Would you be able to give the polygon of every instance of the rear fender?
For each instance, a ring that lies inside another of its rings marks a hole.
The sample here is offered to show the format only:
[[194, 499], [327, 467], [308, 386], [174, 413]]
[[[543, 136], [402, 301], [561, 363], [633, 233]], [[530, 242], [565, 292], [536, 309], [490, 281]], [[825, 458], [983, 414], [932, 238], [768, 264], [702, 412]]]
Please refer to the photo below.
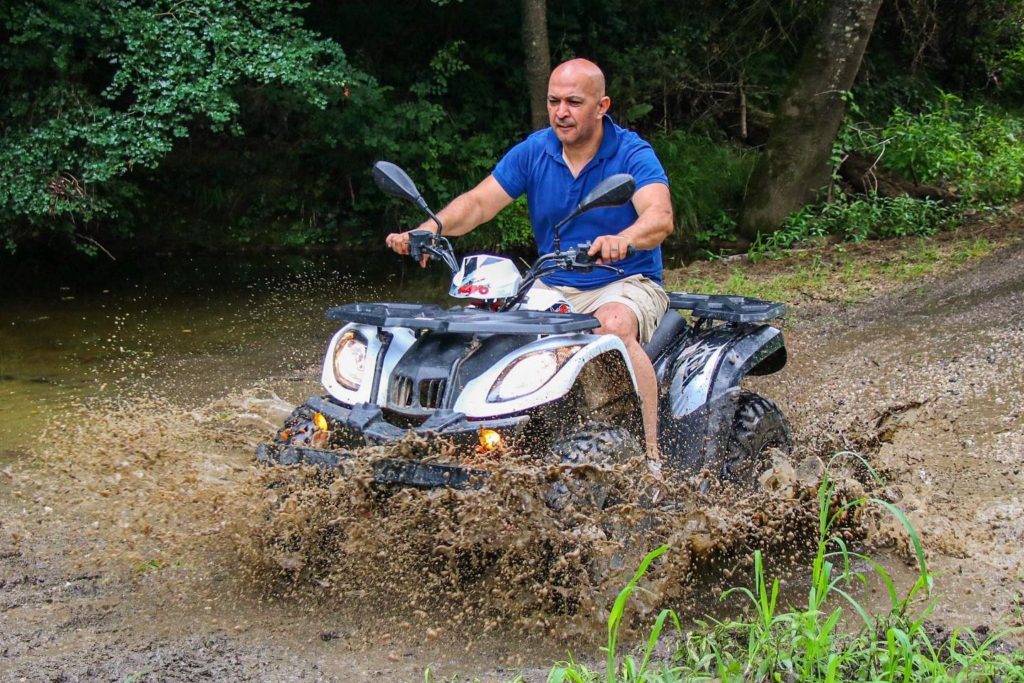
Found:
[[[489, 369], [467, 383], [457, 398], [453, 407], [454, 411], [463, 413], [471, 420], [525, 412], [544, 404], [560, 399], [570, 392], [588, 366], [596, 362], [601, 362], [598, 357], [606, 354], [625, 369], [622, 378], [636, 395], [637, 383], [623, 342], [616, 335], [567, 334], [547, 336], [520, 348], [502, 358]], [[553, 350], [561, 347], [581, 346], [548, 381], [532, 393], [511, 400], [501, 401], [489, 401], [488, 397], [495, 383], [504, 371], [525, 355], [536, 351]]]
[[[328, 394], [344, 404], [352, 406], [361, 403], [383, 404], [388, 388], [388, 380], [394, 367], [415, 341], [414, 331], [407, 328], [382, 328], [367, 324], [349, 323], [336, 332], [327, 346], [321, 377], [321, 382]], [[334, 374], [333, 363], [334, 353], [340, 339], [348, 332], [354, 332], [360, 335], [367, 343], [363, 380], [357, 390], [350, 390], [339, 383]], [[374, 384], [377, 386], [376, 396], [372, 396]]]
[[744, 376], [767, 374], [780, 370], [786, 363], [787, 355], [782, 334], [777, 328], [763, 324], [716, 327], [698, 335], [690, 345], [683, 349], [675, 362], [669, 392], [672, 416], [677, 418], [688, 415], [705, 405], [718, 399], [738, 386]]

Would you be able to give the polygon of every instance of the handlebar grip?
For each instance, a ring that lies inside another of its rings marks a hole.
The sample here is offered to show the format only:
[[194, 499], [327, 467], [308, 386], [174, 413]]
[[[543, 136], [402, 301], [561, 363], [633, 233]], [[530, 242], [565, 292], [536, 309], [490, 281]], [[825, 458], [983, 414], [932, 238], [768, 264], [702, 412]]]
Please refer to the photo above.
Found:
[[[588, 255], [588, 252], [592, 245], [592, 242], [588, 241], [577, 245], [577, 254], [575, 260], [579, 264], [588, 264], [593, 262], [595, 257]], [[637, 250], [633, 245], [628, 245], [626, 251], [625, 258], [631, 257], [636, 254]]]
[[409, 235], [409, 254], [412, 259], [418, 262], [422, 260], [423, 254], [423, 247], [429, 245], [433, 236], [429, 231], [421, 230], [414, 230]]

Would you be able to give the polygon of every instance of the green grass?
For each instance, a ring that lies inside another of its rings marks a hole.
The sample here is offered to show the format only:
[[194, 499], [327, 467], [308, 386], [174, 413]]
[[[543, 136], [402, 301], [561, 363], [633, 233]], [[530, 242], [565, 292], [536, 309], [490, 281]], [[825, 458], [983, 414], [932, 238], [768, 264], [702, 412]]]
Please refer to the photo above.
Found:
[[879, 291], [901, 286], [926, 276], [946, 273], [992, 253], [1000, 244], [983, 237], [938, 241], [925, 238], [907, 239], [884, 250], [864, 251], [857, 245], [839, 245], [796, 252], [779, 252], [777, 261], [761, 262], [742, 261], [728, 267], [699, 266], [700, 275], [689, 275], [692, 268], [667, 272], [669, 290], [713, 294], [724, 293], [792, 303], [810, 300], [819, 300], [849, 304], [865, 301]]
[[[1001, 633], [983, 639], [962, 628], [938, 643], [924, 626], [931, 607], [921, 602], [931, 593], [933, 579], [928, 570], [921, 540], [902, 510], [878, 498], [863, 498], [842, 504], [835, 499], [835, 485], [826, 475], [819, 489], [819, 535], [804, 604], [780, 609], [780, 580], [768, 578], [760, 550], [754, 553], [753, 587], [736, 587], [722, 593], [722, 599], [737, 594], [750, 603], [752, 617], [739, 620], [702, 619], [695, 629], [685, 632], [674, 612], [665, 608], [657, 616], [639, 657], [619, 652], [618, 635], [627, 603], [650, 565], [670, 549], [665, 545], [651, 552], [619, 595], [609, 618], [604, 670], [592, 670], [571, 656], [549, 670], [548, 683], [621, 683], [703, 681], [903, 681], [981, 681], [1024, 680], [1024, 653], [1002, 654], [994, 648]], [[887, 570], [871, 558], [848, 547], [834, 531], [838, 520], [857, 508], [869, 505], [880, 507], [900, 522], [912, 541], [919, 578], [905, 596], [899, 594]], [[890, 608], [882, 614], [872, 614], [856, 599], [854, 588], [867, 583], [869, 576], [853, 567], [862, 566], [886, 587]], [[667, 625], [673, 628], [680, 644], [670, 661], [651, 661], [651, 653]], [[852, 615], [855, 629], [839, 627]]]

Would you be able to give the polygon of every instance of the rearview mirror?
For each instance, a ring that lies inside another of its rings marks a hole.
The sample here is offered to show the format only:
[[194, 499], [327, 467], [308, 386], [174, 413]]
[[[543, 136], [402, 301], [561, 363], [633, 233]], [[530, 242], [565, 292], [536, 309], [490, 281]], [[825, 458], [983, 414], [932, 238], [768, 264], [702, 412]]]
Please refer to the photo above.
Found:
[[577, 212], [581, 213], [595, 208], [617, 206], [624, 204], [631, 199], [635, 191], [636, 183], [634, 178], [630, 174], [622, 173], [608, 177], [597, 185], [580, 203]]
[[374, 163], [372, 170], [373, 179], [378, 188], [386, 194], [412, 202], [430, 217], [435, 223], [437, 227], [435, 235], [441, 236], [442, 226], [440, 220], [427, 204], [425, 200], [420, 194], [414, 183], [405, 171], [395, 164], [382, 160]]
[[622, 173], [610, 176], [599, 183], [577, 206], [575, 210], [556, 224], [553, 229], [555, 251], [560, 251], [560, 228], [569, 221], [579, 215], [592, 209], [604, 207], [618, 206], [626, 203], [631, 199], [635, 191], [636, 181], [630, 174]]
[[421, 197], [413, 181], [399, 166], [387, 161], [377, 161], [372, 168], [373, 180], [380, 190], [389, 195], [407, 200], [414, 203]]

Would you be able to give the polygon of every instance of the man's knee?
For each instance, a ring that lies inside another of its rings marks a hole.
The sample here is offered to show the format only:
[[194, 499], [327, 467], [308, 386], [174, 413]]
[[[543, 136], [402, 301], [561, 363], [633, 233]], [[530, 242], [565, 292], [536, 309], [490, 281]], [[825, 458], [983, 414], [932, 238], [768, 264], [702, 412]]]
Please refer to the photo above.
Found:
[[614, 334], [627, 342], [631, 340], [636, 342], [639, 332], [639, 322], [634, 312], [626, 305], [614, 302], [605, 304], [596, 310], [594, 315], [601, 324], [599, 333]]

